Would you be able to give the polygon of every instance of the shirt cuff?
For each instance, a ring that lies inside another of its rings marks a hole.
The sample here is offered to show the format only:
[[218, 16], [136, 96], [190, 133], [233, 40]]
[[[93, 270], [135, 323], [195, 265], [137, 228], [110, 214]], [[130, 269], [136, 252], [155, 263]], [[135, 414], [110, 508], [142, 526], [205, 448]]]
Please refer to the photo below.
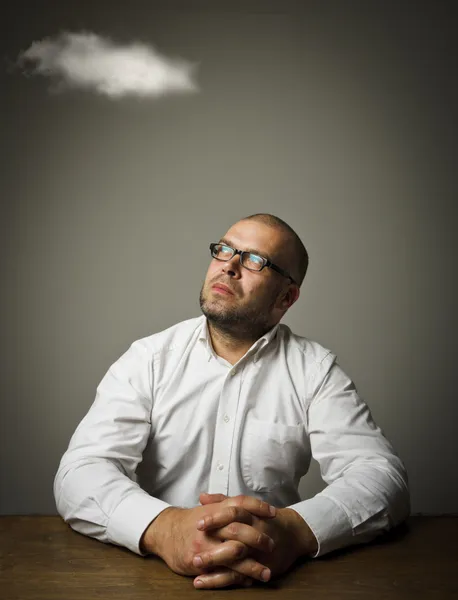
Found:
[[317, 495], [317, 496], [287, 507], [295, 510], [304, 520], [310, 528], [317, 539], [318, 545], [317, 553], [312, 556], [313, 559], [331, 552], [354, 543], [352, 526], [344, 510], [328, 497]]
[[139, 543], [144, 532], [149, 525], [160, 513], [171, 505], [163, 501], [153, 497], [143, 491], [142, 493], [133, 493], [126, 497], [117, 507], [111, 515], [107, 528], [107, 537], [112, 543], [123, 546], [135, 553], [141, 556], [147, 555], [140, 551]]

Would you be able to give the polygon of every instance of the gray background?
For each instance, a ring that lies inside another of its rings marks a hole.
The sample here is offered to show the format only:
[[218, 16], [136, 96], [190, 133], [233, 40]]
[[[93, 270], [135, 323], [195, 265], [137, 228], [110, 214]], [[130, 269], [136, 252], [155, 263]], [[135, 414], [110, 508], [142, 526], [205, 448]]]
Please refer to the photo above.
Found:
[[[1, 51], [1, 275], [2, 279], [0, 512], [4, 514], [55, 513], [52, 485], [58, 463], [74, 430], [93, 402], [97, 385], [109, 367], [135, 340], [200, 314], [197, 297], [209, 262], [208, 246], [241, 217], [256, 212], [272, 212], [291, 224], [306, 244], [312, 259], [300, 299], [283, 321], [296, 332], [316, 340], [334, 351], [373, 411], [373, 415], [406, 464], [410, 478], [413, 513], [458, 513], [455, 340], [456, 288], [457, 25], [453, 2], [235, 2], [67, 2], [13, 3], [2, 20]], [[137, 39], [153, 43], [168, 56], [178, 55], [198, 63], [199, 94], [148, 101], [113, 101], [79, 92], [50, 96], [45, 79], [27, 78], [8, 66], [34, 40], [63, 31], [87, 29], [126, 42]], [[300, 486], [304, 498], [324, 487], [316, 463]]]

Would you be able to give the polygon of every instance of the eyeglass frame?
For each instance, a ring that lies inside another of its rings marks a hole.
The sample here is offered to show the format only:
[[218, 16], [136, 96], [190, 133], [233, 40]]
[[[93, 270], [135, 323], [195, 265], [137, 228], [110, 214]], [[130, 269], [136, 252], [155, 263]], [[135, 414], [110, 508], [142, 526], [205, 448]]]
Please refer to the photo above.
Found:
[[[283, 269], [276, 265], [266, 258], [253, 252], [249, 251], [242, 251], [234, 248], [224, 243], [219, 242], [215, 243], [211, 243], [209, 247], [210, 249], [212, 258], [213, 258], [222, 262], [227, 262], [231, 260], [235, 255], [240, 255], [240, 262], [241, 266], [253, 272], [258, 272], [262, 271], [266, 267], [268, 267], [291, 280], [292, 284], [298, 285], [296, 281]], [[250, 254], [256, 256], [262, 260], [263, 264], [260, 269], [251, 269], [245, 266], [242, 262], [243, 256], [245, 254]], [[227, 259], [223, 259], [213, 256], [213, 248], [216, 246], [224, 246], [232, 251], [232, 256]]]

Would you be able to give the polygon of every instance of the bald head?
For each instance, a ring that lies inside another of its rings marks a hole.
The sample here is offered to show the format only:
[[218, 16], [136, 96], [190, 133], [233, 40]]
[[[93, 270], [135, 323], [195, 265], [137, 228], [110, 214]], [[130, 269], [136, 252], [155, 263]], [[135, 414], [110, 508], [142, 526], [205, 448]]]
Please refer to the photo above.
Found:
[[265, 213], [257, 213], [241, 219], [245, 221], [253, 220], [264, 224], [272, 228], [281, 233], [284, 244], [282, 247], [282, 253], [288, 264], [290, 274], [300, 287], [307, 272], [309, 261], [307, 250], [299, 237], [293, 229], [283, 220], [273, 215]]

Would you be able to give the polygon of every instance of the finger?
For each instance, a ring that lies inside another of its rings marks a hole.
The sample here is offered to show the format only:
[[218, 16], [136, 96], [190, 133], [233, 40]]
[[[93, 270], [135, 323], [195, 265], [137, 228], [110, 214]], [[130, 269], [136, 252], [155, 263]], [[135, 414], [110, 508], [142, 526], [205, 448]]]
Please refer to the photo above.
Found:
[[231, 586], [231, 585], [246, 586], [252, 585], [252, 580], [239, 573], [233, 571], [229, 569], [222, 569], [210, 574], [200, 575], [194, 580], [194, 587], [201, 589], [221, 588]]
[[[245, 557], [235, 561], [230, 551], [218, 552], [207, 552], [199, 554], [195, 557], [193, 562], [194, 566], [204, 569], [211, 569], [212, 573], [216, 568], [219, 573], [220, 568], [225, 566], [238, 573], [260, 581], [268, 581], [271, 576], [271, 571], [267, 566], [260, 563], [251, 557]], [[227, 544], [221, 544], [222, 547], [233, 543], [227, 542]], [[201, 560], [196, 564], [198, 559]]]
[[228, 498], [226, 495], [222, 494], [211, 494], [204, 492], [200, 494], [199, 499], [200, 503], [203, 505], [220, 502], [227, 499]]
[[229, 505], [241, 506], [253, 514], [263, 518], [271, 518], [276, 515], [276, 511], [275, 507], [269, 504], [251, 496], [241, 495], [234, 497], [228, 497], [223, 494], [217, 494], [201, 493], [199, 499], [202, 505], [217, 503], [226, 500]]
[[245, 557], [248, 553], [248, 547], [239, 542], [230, 540], [226, 543], [220, 543], [215, 548], [196, 554], [193, 559], [193, 566], [199, 569], [206, 569], [218, 566], [229, 566], [233, 563]]
[[224, 527], [235, 521], [245, 523], [251, 524], [253, 519], [253, 515], [241, 507], [235, 506], [231, 506], [229, 507], [221, 508], [221, 510], [213, 514], [205, 515], [197, 522], [197, 529], [202, 530], [210, 530]]
[[227, 526], [215, 530], [210, 533], [215, 537], [223, 541], [233, 540], [241, 543], [249, 547], [265, 552], [271, 552], [274, 550], [275, 546], [274, 540], [266, 534], [259, 531], [254, 527], [248, 524], [235, 522], [233, 522]]
[[240, 506], [254, 515], [263, 518], [270, 518], [275, 517], [276, 513], [275, 507], [257, 498], [245, 495], [239, 495], [239, 496], [227, 498], [226, 504], [230, 506]]

